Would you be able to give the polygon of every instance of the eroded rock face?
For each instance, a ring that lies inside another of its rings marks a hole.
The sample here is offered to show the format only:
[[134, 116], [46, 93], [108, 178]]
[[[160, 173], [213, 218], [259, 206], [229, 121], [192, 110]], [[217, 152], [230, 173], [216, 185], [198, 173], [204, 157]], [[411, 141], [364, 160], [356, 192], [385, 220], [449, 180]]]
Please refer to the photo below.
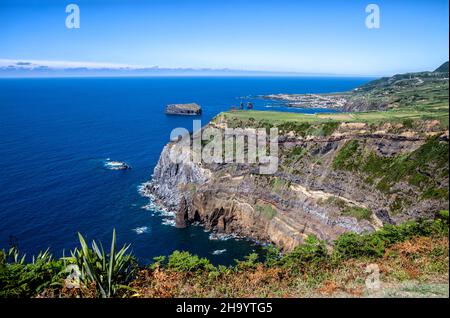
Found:
[[[331, 243], [339, 235], [348, 231], [359, 233], [373, 231], [385, 224], [397, 224], [406, 220], [433, 216], [436, 211], [448, 208], [448, 199], [424, 198], [418, 188], [403, 179], [393, 184], [388, 191], [381, 191], [364, 171], [336, 168], [336, 158], [351, 141], [359, 143], [361, 153], [372, 153], [380, 158], [393, 158], [416, 151], [427, 142], [427, 134], [413, 132], [401, 135], [375, 129], [371, 133], [362, 125], [344, 125], [328, 137], [298, 136], [285, 133], [279, 143], [280, 165], [277, 174], [268, 176], [259, 175], [255, 165], [235, 164], [200, 164], [191, 162], [189, 149], [184, 149], [175, 164], [171, 158], [175, 151], [173, 142], [165, 146], [154, 172], [153, 179], [147, 186], [147, 190], [169, 209], [177, 212], [176, 227], [184, 227], [193, 222], [200, 222], [209, 230], [240, 235], [259, 240], [272, 242], [286, 249], [291, 249], [302, 242], [307, 235], [312, 234]], [[448, 169], [445, 176], [440, 170], [435, 182], [441, 186], [448, 186]], [[440, 136], [439, 143], [448, 143], [448, 131], [440, 132], [435, 129], [432, 134]]]
[[[171, 142], [164, 147], [159, 160], [154, 170], [151, 182], [146, 185], [144, 190], [155, 195], [158, 200], [167, 208], [173, 211], [178, 210], [184, 192], [181, 187], [190, 184], [204, 184], [210, 177], [211, 172], [202, 168], [198, 165], [191, 162], [190, 157], [189, 149], [180, 152], [174, 148], [175, 143]], [[175, 160], [180, 163], [174, 163]]]
[[166, 114], [173, 115], [199, 115], [203, 112], [201, 108], [198, 104], [194, 103], [189, 103], [187, 104], [173, 104], [167, 105], [166, 110]]

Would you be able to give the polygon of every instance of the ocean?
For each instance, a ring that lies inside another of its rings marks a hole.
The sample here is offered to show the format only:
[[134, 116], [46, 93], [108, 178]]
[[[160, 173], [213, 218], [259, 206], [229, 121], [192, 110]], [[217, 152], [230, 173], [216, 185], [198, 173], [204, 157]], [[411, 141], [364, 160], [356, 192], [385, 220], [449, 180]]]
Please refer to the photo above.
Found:
[[[301, 77], [132, 77], [128, 78], [70, 78], [0, 79], [0, 248], [7, 248], [12, 243], [30, 256], [48, 248], [58, 257], [78, 245], [77, 231], [81, 233], [89, 240], [96, 239], [109, 246], [113, 228], [116, 228], [118, 244], [130, 243], [141, 264], [149, 264], [154, 256], [170, 254], [173, 250], [185, 250], [203, 257], [208, 257], [214, 264], [230, 264], [250, 253], [261, 249], [260, 244], [242, 239], [213, 239], [200, 225], [182, 229], [175, 228], [168, 217], [148, 207], [149, 200], [140, 195], [138, 189], [142, 183], [149, 180], [163, 147], [167, 143], [172, 128], [182, 127], [192, 130], [192, 117], [170, 116], [163, 114], [166, 104], [196, 102], [203, 107], [202, 126], [220, 112], [239, 105], [240, 101], [254, 101], [255, 109], [264, 110], [295, 111], [311, 113], [324, 110], [292, 110], [267, 100], [255, 99], [256, 95], [282, 93], [316, 93], [345, 91], [356, 87], [370, 80], [369, 78]], [[116, 171], [105, 169], [107, 159], [124, 161], [133, 167], [129, 170]]]

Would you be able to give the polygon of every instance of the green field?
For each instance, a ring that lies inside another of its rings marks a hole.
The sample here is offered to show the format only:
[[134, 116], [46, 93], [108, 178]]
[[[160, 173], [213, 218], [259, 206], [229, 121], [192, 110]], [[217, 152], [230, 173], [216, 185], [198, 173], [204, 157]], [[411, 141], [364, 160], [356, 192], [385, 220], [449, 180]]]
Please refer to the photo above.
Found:
[[286, 122], [307, 123], [346, 122], [361, 122], [370, 123], [393, 122], [401, 122], [407, 120], [429, 120], [434, 119], [439, 120], [444, 127], [448, 127], [449, 119], [448, 104], [442, 105], [431, 110], [392, 110], [384, 111], [362, 112], [329, 113], [313, 114], [305, 114], [285, 112], [247, 110], [230, 111], [219, 114], [218, 117], [223, 116], [224, 120], [231, 121], [235, 120], [246, 121], [252, 120], [274, 124]]
[[[305, 114], [286, 112], [243, 110], [230, 111], [220, 114], [217, 119], [223, 118], [233, 126], [239, 127], [256, 121], [265, 125], [296, 124], [315, 124], [339, 122], [346, 122], [353, 123], [360, 122], [372, 124], [387, 122], [411, 123], [417, 120], [439, 120], [442, 126], [447, 128], [449, 121], [449, 101], [448, 62], [440, 68], [448, 71], [442, 72], [438, 71], [401, 74], [374, 80], [351, 91], [338, 93], [320, 94], [324, 96], [343, 95], [347, 101], [341, 109], [349, 111], [337, 113]], [[302, 94], [292, 94], [293, 96]]]

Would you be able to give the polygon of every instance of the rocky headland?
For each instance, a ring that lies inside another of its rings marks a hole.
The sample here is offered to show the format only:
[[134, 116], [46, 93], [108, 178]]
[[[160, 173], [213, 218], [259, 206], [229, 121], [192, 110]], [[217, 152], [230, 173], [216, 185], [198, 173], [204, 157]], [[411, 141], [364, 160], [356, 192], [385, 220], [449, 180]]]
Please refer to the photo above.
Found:
[[[271, 242], [289, 251], [300, 244], [310, 233], [332, 245], [337, 236], [349, 231], [357, 233], [372, 232], [387, 224], [400, 224], [406, 221], [433, 217], [437, 211], [448, 209], [449, 150], [448, 113], [448, 93], [442, 94], [442, 87], [448, 87], [448, 81], [440, 80], [422, 90], [419, 95], [430, 97], [422, 100], [422, 108], [416, 107], [417, 100], [410, 100], [409, 104], [402, 100], [395, 110], [355, 113], [322, 114], [314, 116], [286, 113], [247, 111], [243, 110], [218, 114], [205, 128], [266, 128], [277, 127], [279, 131], [279, 163], [277, 172], [272, 175], [260, 175], [257, 164], [222, 163], [209, 164], [191, 161], [190, 147], [183, 149], [181, 158], [175, 163], [170, 159], [174, 152], [178, 152], [180, 145], [172, 141], [164, 147], [150, 182], [145, 185], [144, 192], [169, 210], [176, 212], [176, 226], [185, 227], [194, 222], [203, 224], [205, 228], [219, 233], [236, 234], [258, 240]], [[379, 85], [368, 83], [366, 87], [372, 86], [378, 89]]]
[[189, 103], [187, 104], [170, 104], [166, 106], [166, 108], [165, 113], [169, 115], [199, 115], [203, 112], [201, 108], [198, 104], [194, 103]]
[[[423, 121], [413, 130], [402, 125], [382, 124], [375, 126], [362, 123], [340, 123], [330, 135], [318, 136], [297, 131], [283, 131], [279, 143], [280, 162], [278, 172], [274, 175], [259, 175], [256, 165], [236, 164], [210, 164], [192, 163], [188, 148], [181, 163], [175, 164], [170, 160], [171, 151], [176, 151], [176, 143], [172, 142], [165, 146], [154, 172], [153, 179], [145, 188], [146, 192], [155, 196], [159, 202], [176, 213], [177, 227], [184, 227], [193, 222], [201, 222], [207, 229], [223, 233], [233, 233], [259, 240], [272, 242], [286, 249], [291, 249], [300, 243], [308, 234], [312, 234], [331, 243], [338, 235], [348, 231], [359, 233], [373, 231], [385, 224], [399, 224], [407, 220], [432, 217], [434, 212], [448, 208], [448, 131], [436, 121]], [[225, 128], [233, 121], [221, 114], [208, 125]], [[311, 132], [321, 127], [317, 125]]]

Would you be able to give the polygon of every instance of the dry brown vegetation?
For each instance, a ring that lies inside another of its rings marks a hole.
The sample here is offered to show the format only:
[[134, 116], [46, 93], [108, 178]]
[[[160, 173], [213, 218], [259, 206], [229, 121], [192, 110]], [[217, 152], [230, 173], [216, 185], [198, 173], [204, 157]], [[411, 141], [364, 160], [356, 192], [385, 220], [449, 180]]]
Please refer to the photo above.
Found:
[[327, 264], [319, 269], [313, 266], [302, 269], [299, 273], [293, 274], [281, 268], [267, 268], [262, 265], [243, 271], [224, 271], [217, 274], [207, 273], [196, 274], [175, 272], [159, 268], [141, 270], [127, 292], [127, 296], [136, 297], [352, 297], [371, 296], [364, 285], [367, 277], [366, 268], [368, 264], [377, 264], [380, 269], [381, 290], [375, 292], [379, 293], [385, 288], [401, 288], [402, 283], [411, 281], [417, 284], [448, 284], [449, 260], [448, 256], [449, 242], [448, 237], [435, 238], [425, 237], [418, 237], [395, 245], [387, 250], [383, 258], [379, 259], [351, 259], [334, 265]]

